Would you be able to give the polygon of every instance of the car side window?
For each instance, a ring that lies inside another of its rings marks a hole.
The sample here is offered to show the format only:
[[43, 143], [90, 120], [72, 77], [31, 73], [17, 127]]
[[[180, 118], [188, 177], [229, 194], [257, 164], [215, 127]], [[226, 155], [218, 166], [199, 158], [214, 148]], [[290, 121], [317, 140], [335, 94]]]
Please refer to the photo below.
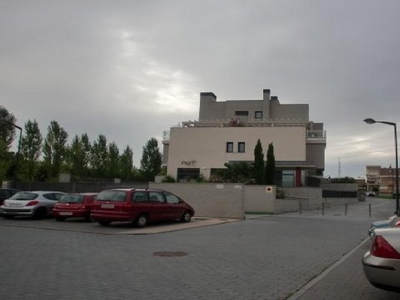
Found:
[[172, 204], [176, 204], [180, 202], [180, 199], [176, 196], [174, 194], [168, 193], [166, 191], [165, 195], [167, 202], [167, 203]]
[[134, 192], [132, 196], [133, 203], [134, 202], [147, 202], [147, 192]]
[[61, 199], [62, 195], [63, 196], [65, 195], [60, 193], [56, 193], [53, 195], [55, 200], [57, 200], [57, 201]]
[[43, 197], [49, 200], [56, 200], [54, 196], [54, 194], [50, 193], [46, 193], [48, 194], [43, 194]]
[[149, 192], [149, 201], [152, 202], [159, 202], [163, 203], [165, 202], [164, 197], [162, 193], [163, 192]]

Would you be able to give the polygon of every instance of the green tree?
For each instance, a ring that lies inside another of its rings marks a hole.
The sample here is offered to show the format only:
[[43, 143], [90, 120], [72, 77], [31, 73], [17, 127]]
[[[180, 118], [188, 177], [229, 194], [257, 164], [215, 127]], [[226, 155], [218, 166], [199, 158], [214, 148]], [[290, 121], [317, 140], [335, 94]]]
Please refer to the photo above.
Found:
[[7, 179], [6, 178], [7, 172], [10, 166], [10, 163], [9, 154], [7, 151], [7, 147], [5, 141], [4, 141], [0, 139], [0, 182], [1, 182]]
[[157, 175], [161, 170], [162, 158], [159, 149], [157, 140], [155, 138], [151, 138], [146, 144], [143, 148], [141, 163], [141, 172], [145, 180], [150, 181], [154, 180], [155, 175]]
[[132, 149], [128, 146], [126, 146], [126, 147], [121, 155], [119, 160], [120, 162], [120, 174], [121, 178], [128, 181], [134, 178], [133, 156], [133, 153]]
[[99, 134], [98, 139], [94, 141], [92, 146], [91, 149], [91, 159], [90, 163], [93, 171], [93, 175], [96, 177], [101, 178], [105, 178], [106, 176], [107, 162], [108, 154], [107, 141], [106, 137], [102, 134]]
[[87, 134], [85, 134], [80, 138], [77, 134], [73, 139], [69, 148], [68, 155], [68, 161], [71, 172], [75, 180], [79, 180], [83, 177], [87, 176], [88, 172], [89, 157], [88, 152], [88, 146], [90, 150], [90, 145], [87, 138]]
[[50, 178], [55, 178], [60, 172], [62, 164], [65, 158], [67, 147], [67, 143], [68, 135], [66, 131], [61, 127], [57, 121], [51, 121], [48, 127], [48, 132], [44, 142], [43, 150], [44, 158], [45, 165], [49, 168], [50, 174]]
[[260, 185], [265, 184], [265, 174], [264, 155], [262, 145], [260, 141], [260, 139], [258, 139], [257, 143], [254, 150], [254, 178], [256, 182], [256, 184]]
[[108, 145], [107, 170], [107, 176], [111, 178], [120, 178], [120, 160], [119, 149], [115, 142], [113, 142]]
[[4, 106], [0, 106], [0, 140], [4, 141], [6, 149], [8, 150], [11, 146], [11, 145], [15, 138], [15, 132], [16, 130], [14, 126], [13, 126], [9, 124], [14, 124], [15, 126], [16, 119], [13, 114], [10, 113]]
[[41, 154], [43, 138], [36, 120], [32, 121], [28, 120], [25, 124], [24, 129], [25, 134], [21, 140], [21, 152], [24, 159], [24, 168], [26, 180], [31, 183], [34, 179], [35, 171], [37, 167], [39, 158]]
[[267, 159], [265, 171], [266, 171], [266, 184], [270, 185], [274, 185], [275, 183], [275, 168], [276, 170], [275, 163], [274, 148], [273, 143], [270, 143], [268, 147], [267, 154]]

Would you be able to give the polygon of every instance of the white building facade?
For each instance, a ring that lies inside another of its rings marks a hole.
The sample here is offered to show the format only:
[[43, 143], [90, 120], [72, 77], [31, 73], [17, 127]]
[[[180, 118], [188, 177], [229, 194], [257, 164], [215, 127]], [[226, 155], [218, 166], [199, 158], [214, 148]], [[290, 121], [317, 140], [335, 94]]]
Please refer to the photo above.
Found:
[[254, 162], [254, 149], [259, 138], [266, 156], [269, 143], [273, 144], [277, 172], [276, 176], [278, 185], [287, 187], [304, 185], [306, 175], [323, 175], [325, 159], [326, 136], [322, 123], [309, 122], [309, 108], [307, 104], [280, 104], [278, 98], [270, 95], [270, 90], [266, 89], [263, 93], [263, 100], [241, 100], [219, 101], [213, 93], [200, 93], [199, 121], [184, 121], [181, 126], [172, 127], [169, 132], [164, 135], [163, 146], [163, 165], [167, 167], [167, 173], [180, 181], [187, 181], [201, 177], [208, 178], [217, 170], [225, 168], [224, 163], [245, 162]]

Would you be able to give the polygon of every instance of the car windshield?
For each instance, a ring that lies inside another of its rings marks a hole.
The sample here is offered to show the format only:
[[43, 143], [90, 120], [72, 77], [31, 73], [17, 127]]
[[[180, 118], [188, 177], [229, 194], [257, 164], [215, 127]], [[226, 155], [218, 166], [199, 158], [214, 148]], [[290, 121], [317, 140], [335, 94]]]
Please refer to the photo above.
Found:
[[65, 195], [64, 197], [63, 195], [59, 201], [59, 202], [70, 203], [82, 203], [84, 198], [84, 196], [82, 195]]
[[38, 194], [30, 192], [20, 192], [15, 194], [9, 199], [14, 200], [20, 200], [24, 201], [29, 200], [33, 200], [37, 198], [38, 196]]
[[102, 192], [98, 195], [96, 200], [103, 201], [125, 201], [126, 197], [126, 191], [111, 190], [107, 190]]

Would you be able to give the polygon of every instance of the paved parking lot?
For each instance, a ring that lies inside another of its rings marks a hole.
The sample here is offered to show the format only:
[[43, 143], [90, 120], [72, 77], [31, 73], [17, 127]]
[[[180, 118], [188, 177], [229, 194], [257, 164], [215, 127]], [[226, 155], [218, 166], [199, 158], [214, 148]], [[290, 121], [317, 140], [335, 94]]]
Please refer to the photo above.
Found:
[[[205, 226], [159, 233], [131, 235], [123, 232], [136, 230], [125, 225], [101, 227], [94, 223], [76, 222], [59, 223], [52, 220], [0, 220], [0, 232], [2, 239], [0, 250], [3, 263], [0, 272], [2, 284], [2, 299], [119, 299], [135, 298], [158, 299], [286, 299], [297, 295], [303, 299], [343, 299], [325, 294], [308, 295], [329, 277], [327, 276], [303, 292], [303, 287], [365, 240], [368, 226], [371, 221], [386, 218], [391, 214], [393, 203], [372, 200], [359, 206], [349, 206], [347, 217], [341, 208], [326, 211], [324, 216], [317, 212], [248, 218], [244, 221], [228, 222], [214, 226]], [[378, 292], [370, 286], [362, 276], [357, 276], [366, 287]], [[341, 289], [340, 282], [331, 283], [331, 290]], [[373, 217], [368, 217], [368, 203], [373, 205]], [[49, 224], [66, 227], [49, 228]], [[322, 292], [330, 290], [322, 287]]]

